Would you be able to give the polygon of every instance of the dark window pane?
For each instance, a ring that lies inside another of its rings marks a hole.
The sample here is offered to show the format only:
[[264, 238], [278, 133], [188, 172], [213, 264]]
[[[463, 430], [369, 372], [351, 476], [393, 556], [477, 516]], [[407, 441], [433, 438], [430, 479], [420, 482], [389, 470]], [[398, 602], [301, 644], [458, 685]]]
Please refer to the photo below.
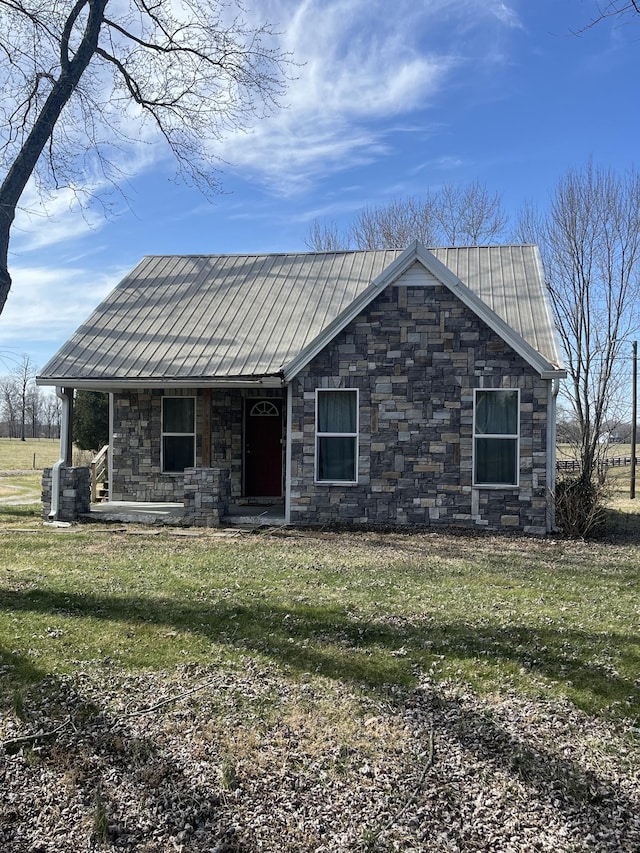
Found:
[[194, 433], [194, 398], [166, 397], [163, 400], [163, 432], [168, 433]]
[[517, 435], [518, 429], [518, 394], [517, 390], [505, 391], [478, 391], [476, 395], [475, 428], [477, 434], [500, 434]]
[[324, 481], [356, 481], [356, 460], [355, 456], [356, 438], [324, 437], [318, 439], [318, 479]]
[[355, 433], [357, 416], [356, 406], [357, 392], [353, 391], [322, 391], [318, 393], [318, 432], [334, 432]]
[[194, 467], [194, 436], [163, 436], [163, 470], [167, 472], [181, 472], [187, 467]]
[[515, 485], [517, 481], [517, 439], [510, 439], [476, 438], [475, 455], [475, 483], [480, 484], [496, 484]]

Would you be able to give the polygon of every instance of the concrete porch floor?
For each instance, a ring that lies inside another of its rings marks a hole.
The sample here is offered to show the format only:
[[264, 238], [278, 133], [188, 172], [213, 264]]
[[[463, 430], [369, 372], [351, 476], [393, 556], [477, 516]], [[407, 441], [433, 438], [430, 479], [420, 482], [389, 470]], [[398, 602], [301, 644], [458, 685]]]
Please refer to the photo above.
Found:
[[[92, 504], [87, 518], [93, 521], [148, 524], [181, 525], [184, 512], [183, 503], [156, 502], [109, 501]], [[232, 504], [227, 515], [223, 517], [222, 523], [229, 526], [256, 526], [260, 525], [281, 526], [285, 524], [284, 509], [284, 501], [276, 499], [272, 502], [254, 502], [247, 500]]]

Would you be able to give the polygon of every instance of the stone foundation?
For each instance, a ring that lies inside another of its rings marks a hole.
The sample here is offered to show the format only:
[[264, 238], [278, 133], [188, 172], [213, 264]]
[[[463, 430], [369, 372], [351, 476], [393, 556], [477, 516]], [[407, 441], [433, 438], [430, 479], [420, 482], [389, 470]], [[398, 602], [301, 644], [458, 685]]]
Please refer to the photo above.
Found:
[[[57, 520], [64, 521], [73, 521], [90, 511], [91, 490], [90, 485], [90, 469], [86, 467], [61, 467], [60, 472], [60, 493]], [[52, 468], [48, 468], [43, 471], [42, 486], [42, 516], [44, 520], [48, 520], [51, 507], [52, 495]]]
[[227, 514], [231, 497], [231, 488], [230, 473], [227, 469], [211, 468], [187, 468], [184, 472], [184, 508], [183, 523], [188, 526], [205, 527], [219, 526], [223, 516]]

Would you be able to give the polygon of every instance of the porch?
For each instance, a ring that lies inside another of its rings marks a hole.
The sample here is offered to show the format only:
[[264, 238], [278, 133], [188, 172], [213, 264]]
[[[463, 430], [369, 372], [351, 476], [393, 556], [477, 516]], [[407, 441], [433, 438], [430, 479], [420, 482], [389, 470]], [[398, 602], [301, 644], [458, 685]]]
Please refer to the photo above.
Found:
[[[97, 522], [131, 523], [176, 526], [185, 526], [185, 508], [184, 503], [123, 501], [105, 501], [91, 504], [89, 512], [80, 516], [86, 520]], [[243, 500], [230, 504], [220, 520], [220, 524], [226, 526], [250, 527], [263, 526], [282, 526], [286, 524], [283, 499], [275, 499], [271, 501]]]

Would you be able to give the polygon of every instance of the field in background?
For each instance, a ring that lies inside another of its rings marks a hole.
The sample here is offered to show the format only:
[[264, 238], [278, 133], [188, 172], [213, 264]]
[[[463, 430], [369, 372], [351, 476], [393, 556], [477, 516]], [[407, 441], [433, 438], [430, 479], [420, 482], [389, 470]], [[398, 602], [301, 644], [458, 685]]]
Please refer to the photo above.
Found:
[[19, 439], [0, 438], [0, 471], [22, 471], [41, 470], [54, 464], [60, 456], [60, 443], [58, 439], [27, 439], [23, 442]]
[[[19, 439], [0, 438], [0, 503], [17, 502], [27, 504], [40, 501], [42, 470], [53, 465], [60, 458], [60, 439], [27, 439], [23, 442]], [[89, 465], [92, 456], [91, 452], [74, 449], [74, 464]]]
[[[52, 465], [59, 459], [60, 444], [58, 439], [27, 439], [24, 443], [18, 439], [0, 438], [0, 502], [22, 502], [27, 503], [39, 500], [41, 487], [41, 470]], [[640, 515], [640, 468], [638, 472], [637, 497], [634, 501], [629, 499], [630, 481], [630, 466], [609, 469], [609, 479], [610, 495], [608, 503], [611, 509], [624, 515], [635, 514]], [[91, 458], [91, 452], [74, 450], [74, 464], [89, 465]], [[625, 456], [630, 454], [630, 445], [612, 445], [610, 455]], [[570, 458], [571, 450], [568, 445], [558, 445], [558, 459]]]

